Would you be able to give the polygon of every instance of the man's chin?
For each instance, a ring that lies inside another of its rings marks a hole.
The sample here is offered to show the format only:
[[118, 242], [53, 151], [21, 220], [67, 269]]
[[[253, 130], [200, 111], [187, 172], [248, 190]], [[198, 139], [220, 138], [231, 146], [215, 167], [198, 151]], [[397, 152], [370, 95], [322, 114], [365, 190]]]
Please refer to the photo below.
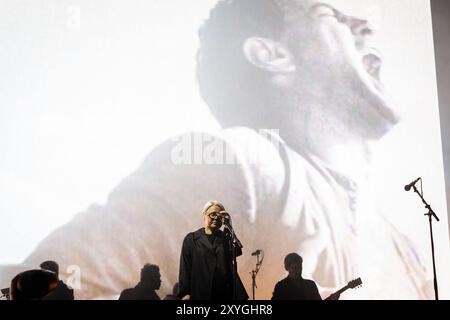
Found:
[[367, 108], [372, 109], [372, 112], [368, 112], [374, 117], [374, 119], [378, 124], [380, 132], [379, 133], [381, 136], [387, 133], [395, 126], [399, 123], [401, 119], [400, 115], [394, 106], [392, 99], [381, 82], [370, 77], [365, 79], [364, 80], [366, 90], [363, 90], [363, 97], [367, 102]]
[[382, 118], [385, 122], [386, 126], [391, 128], [398, 124], [399, 123], [401, 118], [399, 114], [392, 106], [391, 102], [387, 100], [383, 99], [376, 99], [379, 101], [377, 101], [372, 105], [373, 107]]
[[400, 119], [399, 115], [395, 113], [392, 109], [385, 105], [381, 104], [372, 105], [372, 107], [375, 111], [378, 117], [366, 120], [368, 125], [366, 131], [367, 137], [376, 140], [380, 139], [386, 135], [399, 123]]

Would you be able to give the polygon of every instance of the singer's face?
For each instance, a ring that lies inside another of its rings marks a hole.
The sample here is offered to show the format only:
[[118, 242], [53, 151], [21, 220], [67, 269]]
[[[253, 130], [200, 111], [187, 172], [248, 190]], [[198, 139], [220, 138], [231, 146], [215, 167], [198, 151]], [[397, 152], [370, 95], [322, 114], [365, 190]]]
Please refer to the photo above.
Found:
[[205, 227], [209, 228], [213, 230], [219, 229], [222, 225], [222, 221], [221, 208], [217, 206], [212, 206], [205, 212], [204, 217], [204, 219]]

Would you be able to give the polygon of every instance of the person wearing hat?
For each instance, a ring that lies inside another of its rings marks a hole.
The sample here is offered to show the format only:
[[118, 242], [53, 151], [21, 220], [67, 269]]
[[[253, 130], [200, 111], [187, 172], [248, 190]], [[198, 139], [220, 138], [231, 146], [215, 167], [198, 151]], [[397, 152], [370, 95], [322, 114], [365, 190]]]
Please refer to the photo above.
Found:
[[[230, 232], [220, 230], [223, 224], [224, 219], [230, 217], [223, 205], [217, 201], [209, 201], [204, 207], [202, 212], [203, 216], [204, 226], [196, 231], [188, 233], [183, 241], [180, 259], [179, 278], [179, 290], [178, 297], [184, 300], [230, 300], [234, 298], [238, 300], [243, 300], [248, 299], [248, 296], [238, 274], [236, 274], [236, 297], [234, 297], [233, 286], [233, 261], [232, 252], [230, 248]], [[236, 256], [240, 256], [242, 253], [241, 249], [237, 247], [236, 252]]]
[[10, 289], [10, 300], [43, 300], [46, 296], [54, 291], [57, 287], [58, 279], [55, 273], [47, 270], [38, 270], [33, 269], [19, 273], [12, 279]]

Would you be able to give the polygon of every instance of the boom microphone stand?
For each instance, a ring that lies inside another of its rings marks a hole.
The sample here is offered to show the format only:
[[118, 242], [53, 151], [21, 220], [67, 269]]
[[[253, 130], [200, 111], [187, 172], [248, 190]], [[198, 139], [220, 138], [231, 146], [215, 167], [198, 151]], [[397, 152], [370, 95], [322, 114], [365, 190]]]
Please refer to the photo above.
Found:
[[[434, 283], [435, 299], [439, 301], [438, 292], [438, 286], [436, 270], [435, 256], [434, 241], [433, 237], [432, 218], [433, 216], [438, 222], [440, 221], [438, 217], [424, 198], [423, 195], [423, 191], [421, 194], [416, 187], [414, 183], [412, 186], [414, 190], [414, 192], [418, 194], [428, 212], [423, 215], [428, 216], [431, 243], [432, 255], [433, 271], [434, 279]], [[422, 185], [422, 181], [420, 178], [421, 182], [421, 186]], [[405, 186], [405, 190], [407, 190], [408, 191]]]
[[225, 218], [224, 221], [225, 230], [227, 231], [230, 236], [230, 248], [232, 256], [233, 266], [233, 300], [237, 300], [237, 282], [238, 278], [237, 261], [237, 250], [241, 251], [243, 247], [241, 243], [237, 237], [232, 226], [231, 218], [228, 215], [228, 218]]
[[[257, 257], [257, 261], [255, 270], [252, 270], [250, 273], [252, 277], [252, 297], [254, 301], [255, 299], [255, 292], [257, 287], [256, 282], [256, 276], [259, 271], [260, 268], [264, 259], [264, 254], [263, 250], [257, 250], [251, 255], [256, 255]], [[262, 256], [261, 261], [259, 256], [262, 252]]]

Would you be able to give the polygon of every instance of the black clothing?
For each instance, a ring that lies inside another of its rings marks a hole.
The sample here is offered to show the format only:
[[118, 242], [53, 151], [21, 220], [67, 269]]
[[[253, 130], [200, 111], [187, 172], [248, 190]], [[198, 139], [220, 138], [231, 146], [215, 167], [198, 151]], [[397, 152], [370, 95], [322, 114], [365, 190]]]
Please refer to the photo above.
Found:
[[205, 235], [208, 239], [212, 246], [214, 244], [215, 238], [215, 234], [217, 233], [214, 233], [210, 234], [205, 234]]
[[[206, 300], [215, 299], [228, 300], [233, 299], [233, 274], [232, 253], [230, 249], [229, 237], [224, 231], [216, 230], [212, 236], [208, 237], [205, 233], [204, 227], [198, 230], [190, 233], [184, 238], [180, 260], [179, 281], [179, 297], [181, 298], [189, 294], [192, 300]], [[244, 300], [249, 298], [242, 283], [237, 274], [237, 300]], [[236, 256], [242, 255], [242, 251], [236, 249]]]
[[131, 288], [123, 290], [121, 294], [120, 295], [119, 300], [160, 300], [160, 298], [153, 289], [144, 287], [141, 283], [140, 283], [133, 288]]
[[[217, 265], [215, 266], [212, 284], [211, 297], [212, 300], [217, 300], [226, 299], [232, 296], [232, 287], [229, 285], [233, 279], [227, 274], [224, 275]], [[216, 237], [217, 233], [213, 232], [212, 234], [205, 234], [205, 235], [213, 247]]]
[[299, 279], [294, 279], [290, 277], [286, 277], [286, 278], [278, 282], [275, 287], [273, 294], [272, 300], [322, 300], [318, 290], [317, 286], [314, 281], [301, 278]]
[[53, 290], [42, 299], [45, 300], [74, 300], [74, 290], [67, 286], [63, 281], [59, 280], [58, 280], [56, 288]]

